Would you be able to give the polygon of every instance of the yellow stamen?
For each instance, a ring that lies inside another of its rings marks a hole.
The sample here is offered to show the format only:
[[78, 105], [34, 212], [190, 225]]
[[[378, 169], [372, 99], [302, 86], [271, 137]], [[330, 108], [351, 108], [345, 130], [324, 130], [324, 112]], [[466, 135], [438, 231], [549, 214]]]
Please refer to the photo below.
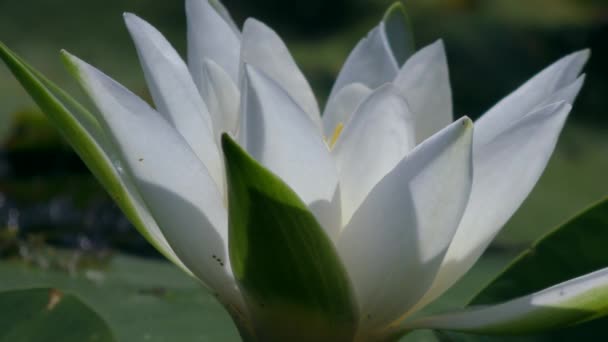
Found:
[[344, 124], [340, 122], [341, 123], [338, 123], [335, 129], [329, 142], [329, 145], [330, 149], [333, 148], [339, 138], [344, 127]]

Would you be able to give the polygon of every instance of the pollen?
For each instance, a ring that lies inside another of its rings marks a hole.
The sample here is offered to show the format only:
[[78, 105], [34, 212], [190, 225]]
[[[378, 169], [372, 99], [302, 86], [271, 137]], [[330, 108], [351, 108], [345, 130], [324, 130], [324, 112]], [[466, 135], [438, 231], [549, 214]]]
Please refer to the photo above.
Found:
[[336, 126], [330, 140], [329, 141], [329, 145], [330, 149], [334, 147], [342, 132], [344, 127], [344, 124], [340, 122]]

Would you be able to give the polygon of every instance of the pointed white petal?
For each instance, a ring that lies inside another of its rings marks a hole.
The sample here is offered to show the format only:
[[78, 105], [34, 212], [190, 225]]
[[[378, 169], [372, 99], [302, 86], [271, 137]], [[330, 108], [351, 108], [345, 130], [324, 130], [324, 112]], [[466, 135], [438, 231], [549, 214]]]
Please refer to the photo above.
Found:
[[[98, 154], [105, 164], [110, 166], [111, 177], [115, 179], [119, 186], [106, 186], [106, 189], [112, 197], [116, 199], [118, 205], [147, 240], [162, 254], [188, 274], [192, 274], [176, 255], [166, 240], [155, 220], [151, 215], [140, 194], [133, 180], [133, 175], [123, 168], [124, 163], [112, 141], [101, 127], [99, 114], [95, 111], [91, 112], [81, 107], [60, 90], [55, 88], [51, 83], [46, 83], [48, 87], [55, 91], [54, 95], [69, 109], [73, 116], [93, 142], [94, 149], [99, 149]], [[62, 55], [69, 68], [76, 71], [76, 66], [72, 63], [76, 58], [62, 50]], [[102, 184], [104, 176], [96, 175]], [[81, 76], [75, 71], [74, 76], [79, 80]]]
[[382, 22], [369, 33], [367, 37], [363, 38], [355, 47], [348, 57], [341, 70], [333, 87], [329, 98], [332, 99], [341, 89], [350, 84], [355, 83], [360, 83], [371, 89], [374, 89], [382, 85], [393, 81], [398, 72], [399, 67], [394, 57], [389, 44], [383, 22]]
[[379, 88], [362, 103], [345, 126], [332, 152], [338, 170], [342, 200], [342, 222], [347, 223], [355, 211], [367, 196], [373, 187], [401, 161], [415, 146], [413, 121], [405, 100], [394, 86], [387, 84]]
[[[484, 144], [490, 141], [512, 123], [516, 121], [528, 113], [532, 112], [536, 108], [553, 102], [547, 102], [552, 94], [558, 90], [574, 82], [588, 59], [590, 54], [588, 50], [578, 51], [563, 58], [546, 68], [505, 98], [500, 101], [484, 114], [476, 121], [476, 144]], [[563, 100], [572, 103], [568, 98]]]
[[[549, 104], [556, 103], [562, 101], [571, 104], [573, 104], [577, 96], [582, 88], [585, 78], [585, 74], [579, 76], [576, 80], [569, 84], [559, 89], [552, 94], [539, 105], [534, 109], [538, 109], [545, 106]], [[525, 114], [529, 115], [530, 113]]]
[[219, 147], [219, 139], [222, 133], [227, 132], [234, 134], [237, 131], [239, 103], [240, 94], [238, 88], [226, 72], [217, 64], [213, 61], [208, 59], [203, 64], [203, 68], [207, 77], [204, 79], [205, 85], [202, 89], [202, 95], [209, 109], [213, 121], [216, 141]]
[[319, 132], [303, 111], [287, 93], [273, 80], [252, 66], [245, 65], [245, 78], [242, 101], [242, 122], [240, 131], [241, 145], [257, 160], [287, 183], [311, 209], [323, 227], [330, 233], [335, 233], [339, 226], [339, 208], [334, 208], [337, 196], [337, 176], [334, 164], [329, 151]]
[[125, 163], [124, 168], [133, 174], [135, 183], [143, 199], [167, 240], [181, 261], [202, 281], [228, 301], [238, 301], [239, 295], [228, 263], [227, 234], [227, 215], [221, 195], [215, 186], [204, 165], [196, 156], [182, 137], [156, 112], [143, 101], [96, 69], [85, 63], [74, 58], [85, 88], [102, 114], [100, 118]]
[[334, 96], [330, 99], [327, 105], [322, 118], [325, 138], [330, 138], [332, 137], [336, 128], [340, 123], [345, 125], [349, 120], [355, 110], [368, 95], [373, 91], [361, 83], [352, 83], [344, 87]]
[[203, 66], [205, 59], [211, 59], [223, 68], [236, 84], [238, 82], [238, 78], [240, 47], [240, 35], [231, 20], [226, 18], [226, 12], [220, 6], [218, 11], [213, 4], [209, 4], [209, 0], [186, 0], [186, 9], [188, 28], [188, 64], [194, 80], [200, 90], [204, 85], [205, 76]]
[[213, 138], [211, 120], [205, 104], [202, 100], [185, 64], [178, 54], [160, 32], [143, 20], [132, 14], [126, 13], [124, 18], [136, 46], [151, 94], [158, 110], [177, 130], [188, 143], [194, 152], [205, 164], [218, 187], [223, 188], [224, 181], [222, 164], [217, 146]]
[[236, 35], [240, 37], [240, 30], [234, 21], [232, 17], [227, 9], [222, 3], [220, 0], [209, 0], [209, 3], [216, 11], [227, 24], [232, 28]]
[[262, 23], [254, 19], [249, 19], [244, 23], [241, 52], [241, 62], [255, 67], [266, 74], [282, 87], [307, 114], [319, 129], [321, 128], [321, 120], [318, 105], [315, 96], [306, 79], [296, 64], [288, 49], [278, 35], [271, 29]]
[[395, 85], [400, 88], [408, 103], [416, 121], [416, 139], [418, 143], [422, 141], [449, 124], [453, 121], [451, 90], [446, 56], [443, 42], [440, 40], [420, 50], [407, 60], [394, 81]]
[[459, 311], [422, 318], [405, 325], [404, 329], [423, 328], [450, 330], [488, 334], [530, 334], [563, 327], [597, 317], [604, 314], [608, 308], [608, 267], [600, 270], [556, 285], [533, 294], [509, 301], [501, 304], [479, 307], [473, 307]]
[[537, 182], [545, 167], [554, 149], [560, 132], [571, 108], [570, 104], [559, 102], [542, 108], [528, 115], [509, 127], [487, 144], [482, 146], [474, 145], [474, 180], [470, 200], [457, 232], [443, 261], [440, 271], [431, 289], [416, 307], [421, 307], [433, 300], [450, 287], [470, 269], [506, 222], [518, 208]]
[[360, 308], [362, 330], [377, 328], [399, 318], [424, 292], [432, 281], [456, 229], [468, 200], [472, 179], [472, 144], [473, 126], [469, 118], [463, 118], [442, 130], [418, 146], [386, 176], [378, 183], [363, 202], [341, 234], [337, 246], [354, 286]]

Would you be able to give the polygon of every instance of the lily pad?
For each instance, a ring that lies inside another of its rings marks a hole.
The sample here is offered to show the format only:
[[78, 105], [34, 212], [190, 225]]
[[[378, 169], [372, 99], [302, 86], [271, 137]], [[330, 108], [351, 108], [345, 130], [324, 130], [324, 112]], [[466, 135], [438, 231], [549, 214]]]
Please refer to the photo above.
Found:
[[0, 307], [3, 311], [0, 315], [0, 341], [43, 342], [61, 341], [68, 342], [110, 342], [115, 341], [109, 328], [103, 320], [91, 309], [74, 296], [52, 288], [13, 290], [0, 293]]
[[[608, 240], [608, 197], [541, 238], [519, 256], [482, 290], [473, 299], [469, 305], [494, 304], [525, 295], [600, 269], [608, 267], [608, 255], [605, 250]], [[441, 340], [453, 341], [569, 341], [577, 339], [588, 340], [608, 340], [608, 332], [605, 328], [608, 318], [601, 318], [570, 327], [565, 327], [555, 332], [525, 336], [505, 337], [494, 337], [447, 333], [439, 333]], [[597, 313], [601, 316], [606, 313]]]
[[[95, 309], [111, 328], [118, 341], [148, 341], [153, 342], [186, 341], [240, 341], [238, 333], [229, 316], [215, 299], [194, 280], [167, 262], [118, 255], [113, 257], [106, 265], [92, 265], [69, 272], [58, 267], [46, 269], [32, 266], [20, 261], [0, 261], [0, 272], [2, 276], [0, 291], [39, 287], [60, 288], [62, 292], [75, 294], [91, 307]], [[77, 258], [77, 252], [69, 252], [72, 257]], [[69, 341], [62, 337], [52, 341]], [[68, 333], [71, 329], [65, 329], [64, 333]], [[22, 341], [17, 338], [10, 341]]]

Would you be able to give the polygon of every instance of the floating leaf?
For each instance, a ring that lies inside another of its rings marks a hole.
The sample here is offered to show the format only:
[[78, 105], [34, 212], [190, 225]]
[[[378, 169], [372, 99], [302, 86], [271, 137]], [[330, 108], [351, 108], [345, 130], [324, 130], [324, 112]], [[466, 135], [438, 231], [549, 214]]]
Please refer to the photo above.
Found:
[[6, 291], [0, 293], [0, 341], [41, 342], [52, 342], [56, 341], [69, 342], [110, 342], [115, 340], [107, 324], [91, 309], [74, 296], [52, 288], [36, 289]]

